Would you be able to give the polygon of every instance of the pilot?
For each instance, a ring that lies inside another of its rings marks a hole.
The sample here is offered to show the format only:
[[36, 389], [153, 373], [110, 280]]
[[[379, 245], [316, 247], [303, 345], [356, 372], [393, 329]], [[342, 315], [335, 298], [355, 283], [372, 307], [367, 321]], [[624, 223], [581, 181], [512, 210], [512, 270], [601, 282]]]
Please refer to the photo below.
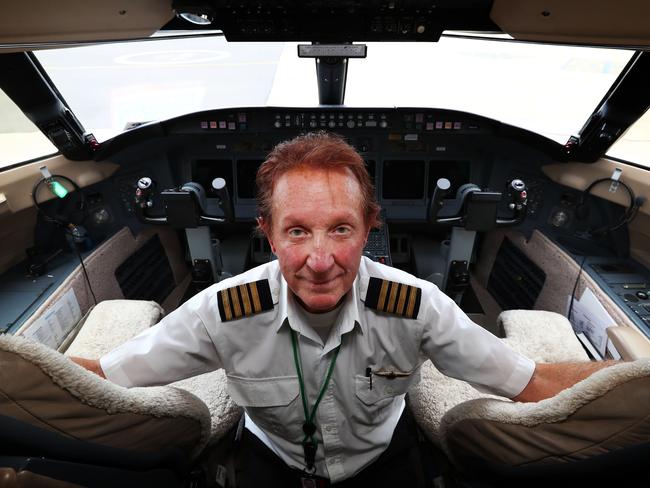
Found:
[[380, 223], [372, 184], [361, 156], [340, 137], [322, 132], [303, 135], [278, 145], [257, 172], [259, 229], [267, 238], [277, 259], [218, 283], [194, 296], [155, 326], [97, 360], [74, 359], [113, 382], [127, 387], [164, 384], [219, 368], [225, 368], [230, 396], [246, 410], [237, 487], [363, 486], [424, 486], [415, 425], [404, 402], [408, 388], [418, 381], [420, 364], [429, 359], [446, 375], [465, 380], [478, 389], [520, 401], [537, 401], [553, 395], [602, 367], [603, 363], [540, 365], [508, 348], [501, 340], [473, 322], [433, 284], [396, 269], [374, 262], [361, 254], [371, 229]]

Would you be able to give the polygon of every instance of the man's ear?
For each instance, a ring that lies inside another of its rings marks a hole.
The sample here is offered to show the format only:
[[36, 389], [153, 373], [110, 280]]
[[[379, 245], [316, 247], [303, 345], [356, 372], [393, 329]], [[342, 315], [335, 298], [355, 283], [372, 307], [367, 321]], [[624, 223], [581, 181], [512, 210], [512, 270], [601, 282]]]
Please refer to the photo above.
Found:
[[265, 221], [264, 217], [258, 216], [256, 219], [259, 230], [263, 233], [270, 245], [272, 251], [275, 255], [275, 247], [273, 241], [271, 237], [271, 229], [269, 223]]

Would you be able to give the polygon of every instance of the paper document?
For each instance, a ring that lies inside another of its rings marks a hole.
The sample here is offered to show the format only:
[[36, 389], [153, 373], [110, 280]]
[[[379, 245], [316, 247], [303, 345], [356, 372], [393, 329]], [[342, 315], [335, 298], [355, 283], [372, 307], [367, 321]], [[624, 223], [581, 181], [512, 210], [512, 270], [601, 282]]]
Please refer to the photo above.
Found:
[[[574, 330], [576, 334], [583, 333], [588, 339], [601, 357], [605, 357], [608, 341], [606, 330], [608, 327], [616, 325], [611, 317], [590, 289], [587, 287], [579, 300], [574, 299], [570, 319]], [[571, 298], [569, 295], [567, 303], [567, 316], [569, 316], [569, 307], [571, 307]]]
[[71, 288], [49, 309], [22, 334], [56, 350], [68, 334], [81, 319], [81, 311], [73, 289]]

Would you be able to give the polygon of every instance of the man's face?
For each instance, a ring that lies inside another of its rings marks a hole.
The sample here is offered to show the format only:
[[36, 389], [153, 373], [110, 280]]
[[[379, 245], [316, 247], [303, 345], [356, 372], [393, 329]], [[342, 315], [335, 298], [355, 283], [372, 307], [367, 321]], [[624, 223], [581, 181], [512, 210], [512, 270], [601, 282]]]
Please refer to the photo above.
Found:
[[281, 271], [290, 288], [306, 310], [314, 313], [331, 311], [351, 288], [357, 273], [363, 248], [369, 232], [363, 214], [360, 185], [348, 169], [329, 170], [301, 167], [287, 172], [276, 181], [272, 197], [272, 220], [270, 228], [262, 221], [262, 227], [279, 261]]

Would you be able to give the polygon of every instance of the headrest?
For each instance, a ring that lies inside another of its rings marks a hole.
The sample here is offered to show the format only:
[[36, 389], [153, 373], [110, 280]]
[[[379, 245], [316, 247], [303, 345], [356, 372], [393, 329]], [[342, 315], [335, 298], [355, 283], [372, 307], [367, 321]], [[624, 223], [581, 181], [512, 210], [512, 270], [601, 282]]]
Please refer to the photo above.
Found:
[[99, 377], [74, 363], [59, 353], [43, 345], [21, 337], [2, 335], [0, 339], [0, 414], [51, 432], [55, 432], [77, 439], [112, 447], [136, 451], [154, 451], [177, 446], [191, 457], [199, 453], [206, 443], [210, 432], [210, 415], [204, 403], [186, 391], [170, 387], [123, 388]]
[[440, 436], [446, 452], [458, 467], [469, 471], [477, 466], [506, 467], [532, 466], [574, 462], [624, 448], [650, 442], [650, 359], [642, 359], [634, 362], [622, 363], [605, 368], [551, 398], [535, 403], [521, 403], [485, 398], [476, 399], [458, 405], [445, 414], [440, 424]]

